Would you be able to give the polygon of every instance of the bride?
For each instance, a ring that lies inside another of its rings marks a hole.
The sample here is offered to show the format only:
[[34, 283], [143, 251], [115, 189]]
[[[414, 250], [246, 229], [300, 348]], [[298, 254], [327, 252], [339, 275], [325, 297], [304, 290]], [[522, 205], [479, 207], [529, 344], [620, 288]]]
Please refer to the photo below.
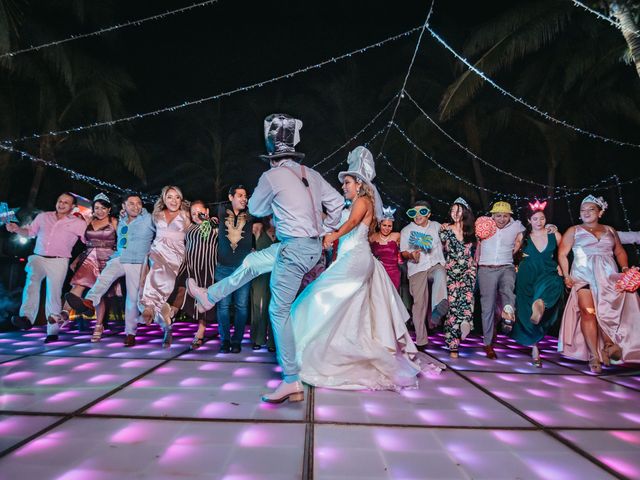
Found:
[[340, 389], [398, 390], [402, 388], [417, 387], [417, 376], [423, 368], [439, 373], [444, 365], [421, 353], [420, 359], [430, 359], [422, 362], [418, 359], [418, 351], [409, 334], [405, 325], [409, 315], [383, 266], [372, 255], [368, 240], [369, 232], [376, 224], [376, 212], [382, 213], [382, 204], [375, 188], [371, 182], [376, 174], [371, 152], [360, 145], [348, 157], [349, 171], [339, 173], [339, 179], [343, 184], [344, 197], [351, 202], [351, 208], [343, 211], [343, 222], [339, 230], [324, 237], [325, 249], [339, 238], [338, 257], [326, 271], [303, 291], [292, 306], [291, 315], [296, 344], [297, 360], [301, 367], [300, 378], [310, 385]]

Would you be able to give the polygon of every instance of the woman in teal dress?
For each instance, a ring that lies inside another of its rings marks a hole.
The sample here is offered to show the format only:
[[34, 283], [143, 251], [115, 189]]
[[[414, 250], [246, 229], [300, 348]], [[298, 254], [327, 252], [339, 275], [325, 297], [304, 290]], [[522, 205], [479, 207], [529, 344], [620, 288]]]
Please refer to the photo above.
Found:
[[561, 237], [559, 233], [548, 233], [546, 229], [545, 202], [537, 202], [529, 204], [530, 208], [527, 215], [529, 226], [528, 232], [525, 237], [521, 250], [523, 257], [519, 265], [516, 282], [516, 307], [518, 320], [514, 326], [511, 337], [522, 345], [532, 346], [532, 352], [533, 364], [537, 367], [542, 367], [540, 353], [537, 344], [557, 321], [560, 308], [560, 300], [563, 290], [563, 279], [559, 273], [557, 259], [557, 250]]

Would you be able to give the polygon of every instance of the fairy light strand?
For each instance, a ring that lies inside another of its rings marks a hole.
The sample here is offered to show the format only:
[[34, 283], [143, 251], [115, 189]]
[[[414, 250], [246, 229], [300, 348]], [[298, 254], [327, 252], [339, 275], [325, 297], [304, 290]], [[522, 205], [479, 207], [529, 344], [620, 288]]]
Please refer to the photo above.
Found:
[[381, 154], [385, 147], [391, 124], [395, 119], [398, 109], [403, 97], [403, 93], [405, 89], [418, 53], [423, 35], [428, 25], [431, 16], [433, 12], [433, 8], [436, 0], [432, 0], [429, 10], [419, 36], [410, 62], [400, 90], [398, 93], [398, 97], [384, 138], [380, 150]]
[[122, 123], [157, 115], [168, 112], [173, 112], [188, 107], [209, 102], [238, 93], [260, 88], [266, 85], [271, 84], [283, 79], [289, 79], [306, 72], [322, 68], [326, 65], [340, 61], [355, 55], [364, 53], [371, 49], [378, 48], [386, 44], [411, 35], [423, 27], [419, 26], [380, 41], [335, 57], [332, 57], [316, 64], [307, 66], [288, 73], [282, 74], [267, 80], [260, 81], [249, 85], [240, 87], [224, 92], [190, 101], [185, 101], [181, 103], [151, 111], [143, 113], [138, 113], [116, 119], [88, 124], [58, 131], [51, 131], [44, 133], [28, 135], [17, 139], [7, 139], [0, 142], [11, 143], [50, 136], [56, 136], [69, 134], [99, 127], [112, 126]]
[[[386, 125], [380, 129], [366, 142], [361, 145], [367, 147], [371, 144], [386, 130], [387, 126]], [[332, 172], [342, 165], [347, 163], [347, 159], [343, 159], [335, 165], [327, 170], [321, 173], [323, 177]]]
[[445, 205], [449, 205], [449, 202], [443, 200], [424, 190], [420, 187], [414, 182], [410, 180], [407, 176], [392, 163], [385, 154], [380, 154], [380, 158], [382, 158], [389, 167], [407, 183], [417, 190], [419, 192], [424, 195], [441, 204]]
[[[405, 141], [423, 156], [429, 160], [440, 169], [444, 171], [450, 176], [467, 185], [494, 195], [520, 201], [527, 201], [531, 199], [525, 196], [502, 192], [477, 185], [469, 180], [455, 173], [437, 161], [418, 146], [408, 135], [405, 131], [394, 122], [393, 127], [401, 134]], [[577, 189], [560, 195], [536, 196], [535, 198], [541, 200], [556, 200], [579, 195], [599, 190], [609, 190], [616, 185], [605, 185], [615, 179], [615, 175], [611, 176], [603, 179], [594, 184]], [[626, 184], [633, 183], [640, 180], [640, 176], [620, 183], [621, 185]]]
[[441, 37], [429, 27], [426, 27], [432, 37], [438, 42], [469, 69], [501, 93], [516, 102], [524, 106], [547, 120], [593, 139], [597, 139], [607, 143], [611, 143], [620, 146], [625, 146], [635, 148], [640, 148], [640, 144], [623, 141], [603, 136], [579, 127], [555, 117], [508, 91], [499, 85], [455, 50]]
[[[577, 0], [571, 0], [574, 5], [583, 9], [594, 15], [600, 19], [612, 25], [619, 30], [623, 30], [622, 24], [616, 20], [615, 20], [609, 16], [605, 15], [598, 11], [594, 9]], [[630, 31], [630, 33], [636, 36], [640, 34], [640, 29], [635, 31]]]
[[447, 132], [434, 120], [426, 112], [412, 97], [406, 90], [404, 93], [411, 102], [432, 125], [450, 141], [472, 157], [489, 167], [498, 172], [508, 176], [518, 181], [545, 188], [558, 188], [564, 190], [572, 190], [564, 186], [556, 187], [524, 178], [503, 169], [483, 159], [453, 137]]
[[107, 27], [88, 33], [72, 35], [66, 38], [41, 44], [36, 46], [32, 46], [6, 53], [0, 55], [0, 58], [13, 57], [25, 53], [39, 50], [85, 38], [102, 35], [122, 28], [134, 26], [139, 26], [149, 21], [159, 20], [172, 15], [176, 15], [190, 11], [202, 7], [208, 6], [218, 2], [218, 0], [209, 0], [194, 4], [188, 6], [143, 18], [129, 21]]
[[312, 164], [311, 168], [315, 168], [327, 161], [337, 153], [343, 149], [356, 139], [374, 123], [390, 106], [398, 95], [397, 93], [395, 96], [391, 98], [387, 104], [361, 129], [343, 144], [335, 150], [313, 165]]
[[93, 186], [93, 187], [121, 194], [135, 194], [140, 196], [144, 201], [154, 201], [156, 197], [143, 194], [141, 192], [131, 189], [121, 187], [117, 185], [98, 178], [83, 174], [52, 161], [43, 159], [22, 150], [17, 149], [11, 146], [0, 144], [0, 149], [18, 155], [20, 158], [29, 160], [33, 163], [37, 163], [63, 172], [71, 177], [72, 179], [82, 181]]

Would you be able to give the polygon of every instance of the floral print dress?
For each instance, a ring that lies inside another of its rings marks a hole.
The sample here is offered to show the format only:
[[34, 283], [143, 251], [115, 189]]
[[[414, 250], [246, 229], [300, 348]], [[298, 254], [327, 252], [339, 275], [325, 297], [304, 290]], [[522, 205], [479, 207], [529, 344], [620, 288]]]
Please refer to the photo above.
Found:
[[470, 243], [462, 243], [451, 229], [441, 229], [440, 235], [446, 262], [445, 266], [447, 274], [447, 288], [449, 308], [444, 324], [445, 342], [450, 350], [457, 351], [461, 340], [461, 324], [466, 321], [473, 326], [474, 298], [474, 291], [477, 271], [477, 267], [474, 257], [474, 245]]

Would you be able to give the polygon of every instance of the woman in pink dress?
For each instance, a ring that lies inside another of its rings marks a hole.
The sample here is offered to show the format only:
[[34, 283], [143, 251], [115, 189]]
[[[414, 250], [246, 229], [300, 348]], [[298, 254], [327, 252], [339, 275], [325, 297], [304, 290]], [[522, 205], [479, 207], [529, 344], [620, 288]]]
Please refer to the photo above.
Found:
[[162, 189], [161, 194], [154, 207], [153, 217], [156, 228], [156, 236], [150, 250], [149, 257], [149, 263], [150, 267], [141, 292], [139, 304], [143, 319], [148, 326], [154, 321], [160, 325], [164, 331], [163, 348], [171, 347], [172, 336], [171, 331], [171, 315], [170, 308], [166, 302], [173, 291], [177, 275], [185, 255], [185, 234], [191, 222], [188, 202], [184, 201], [181, 190], [175, 186], [166, 186]]
[[[570, 289], [570, 295], [565, 309], [559, 334], [558, 351], [569, 357], [589, 361], [590, 371], [601, 374], [601, 362], [608, 366], [611, 361], [640, 362], [640, 300], [637, 294], [619, 291], [614, 284], [620, 276], [618, 266], [624, 271], [628, 270], [628, 258], [613, 227], [598, 223], [608, 205], [603, 199], [590, 195], [581, 202], [580, 216], [583, 223], [569, 228], [563, 236], [557, 255], [566, 287]], [[567, 254], [573, 252], [573, 262], [570, 272]]]
[[369, 237], [372, 254], [381, 262], [395, 287], [399, 292], [400, 285], [401, 273], [399, 267], [399, 252], [400, 232], [393, 232], [394, 213], [397, 210], [386, 206], [383, 210], [383, 217], [379, 224], [379, 229]]
[[[70, 292], [80, 297], [87, 290], [93, 287], [99, 274], [104, 268], [109, 258], [114, 252], [116, 248], [116, 234], [117, 220], [111, 216], [111, 203], [108, 197], [102, 192], [94, 197], [92, 205], [92, 213], [85, 234], [86, 249], [70, 264], [71, 270], [75, 272], [70, 281], [72, 288]], [[97, 341], [102, 334], [102, 324], [106, 308], [103, 301], [96, 306], [96, 328], [93, 335], [97, 335], [97, 340], [92, 335], [92, 341]], [[108, 296], [121, 295], [117, 282], [109, 291]], [[66, 302], [62, 315], [68, 319], [71, 308]]]

